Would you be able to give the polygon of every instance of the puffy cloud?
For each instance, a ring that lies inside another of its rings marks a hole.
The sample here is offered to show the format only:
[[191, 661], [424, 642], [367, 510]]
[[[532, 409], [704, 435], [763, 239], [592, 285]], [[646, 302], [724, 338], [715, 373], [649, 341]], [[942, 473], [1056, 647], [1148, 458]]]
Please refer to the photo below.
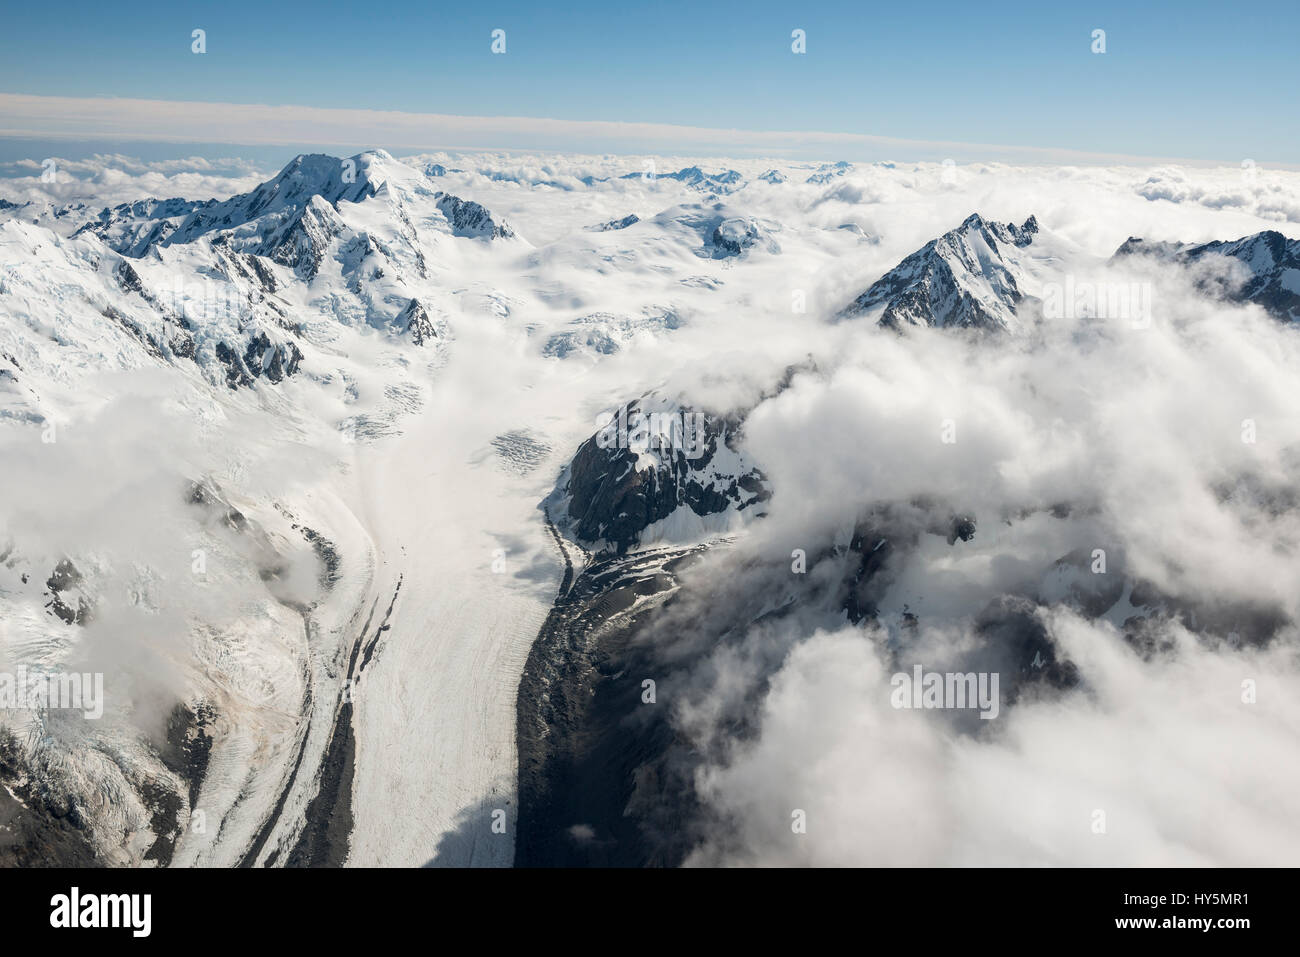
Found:
[[[846, 541], [853, 522], [876, 505], [932, 497], [976, 518], [975, 540], [950, 545], [933, 535], [893, 559], [879, 606], [881, 629], [827, 632], [824, 607], [790, 613], [780, 628], [760, 627], [690, 668], [677, 726], [711, 758], [697, 779], [710, 814], [694, 863], [875, 864], [1284, 864], [1296, 858], [1300, 835], [1286, 808], [1297, 781], [1297, 623], [1300, 619], [1300, 510], [1295, 505], [1300, 423], [1293, 410], [1300, 337], [1258, 310], [1211, 304], [1192, 292], [1187, 276], [1166, 273], [1154, 279], [1157, 322], [1138, 330], [1123, 322], [1048, 322], [1026, 338], [989, 340], [924, 329], [901, 336], [859, 328], [839, 343], [840, 354], [757, 407], [745, 424], [748, 447], [774, 487], [767, 521], [731, 554], [719, 554], [693, 600], [706, 607], [757, 563], [785, 569], [791, 549]], [[888, 702], [888, 674], [913, 667], [1001, 673], [1004, 691], [1028, 665], [978, 629], [978, 616], [1007, 593], [1054, 601], [1045, 583], [1058, 558], [1108, 550], [1114, 575], [1148, 582], [1206, 617], [1156, 626], [1168, 650], [1146, 661], [1115, 632], [1119, 620], [1086, 622], [1057, 610], [1043, 618], [1058, 655], [1078, 666], [1077, 689], [1019, 698], [992, 721], [958, 724], [942, 712], [895, 711]], [[1273, 624], [1263, 647], [1234, 648], [1256, 613]], [[1245, 678], [1268, 688], [1254, 705], [1240, 700]], [[675, 629], [704, 618], [693, 606], [671, 619]], [[808, 814], [807, 834], [790, 831], [796, 808]], [[908, 606], [922, 624], [917, 637], [901, 624]], [[1106, 835], [1089, 830], [1096, 809], [1106, 813]], [[956, 422], [956, 442], [940, 441], [943, 420]], [[758, 590], [789, 590], [771, 571]], [[1264, 429], [1243, 442], [1244, 420]], [[1051, 517], [1054, 503], [1068, 504], [1069, 515]], [[754, 734], [731, 737], [748, 720]]]
[[[707, 766], [699, 775], [699, 790], [715, 815], [688, 864], [883, 866], [1046, 866], [1288, 865], [1300, 854], [1300, 833], [1291, 810], [1300, 779], [1294, 759], [1300, 722], [1299, 669], [1293, 647], [1247, 650], [1205, 647], [1179, 629], [1176, 653], [1145, 662], [1108, 627], [1059, 614], [1051, 629], [1080, 667], [1085, 686], [1066, 695], [1023, 701], [972, 735], [955, 728], [944, 711], [894, 709], [890, 703], [889, 668], [872, 636], [857, 630], [816, 633], [792, 649], [763, 700], [758, 737], [735, 747], [728, 761]], [[1243, 702], [1243, 681], [1257, 681], [1256, 703]], [[806, 833], [792, 829], [795, 810], [806, 815]]]
[[868, 134], [809, 131], [751, 131], [641, 122], [565, 120], [529, 117], [482, 117], [380, 110], [137, 99], [42, 96], [0, 93], [0, 127], [25, 135], [127, 138], [147, 141], [256, 144], [382, 144], [390, 148], [429, 149], [447, 143], [489, 149], [510, 145], [548, 151], [612, 149], [622, 152], [660, 152], [668, 150], [701, 154], [723, 151], [742, 156], [784, 155], [817, 156], [833, 153], [877, 160], [881, 154], [919, 156], [938, 160], [959, 154], [1026, 162], [1126, 162], [1135, 157], [1065, 149], [917, 140]]
[[[188, 158], [148, 161], [120, 154], [97, 154], [84, 159], [66, 159], [57, 155], [0, 163], [0, 197], [9, 202], [62, 205], [81, 202], [98, 208], [148, 198], [172, 198], [207, 199], [249, 190], [266, 178], [266, 171], [244, 159], [194, 156]], [[46, 181], [51, 171], [54, 179]]]

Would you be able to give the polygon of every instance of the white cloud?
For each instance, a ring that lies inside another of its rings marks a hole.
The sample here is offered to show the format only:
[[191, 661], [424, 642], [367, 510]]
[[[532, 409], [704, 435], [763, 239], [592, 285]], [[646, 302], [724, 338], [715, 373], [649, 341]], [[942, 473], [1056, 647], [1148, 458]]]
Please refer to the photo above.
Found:
[[853, 133], [716, 129], [638, 122], [586, 121], [517, 117], [472, 117], [425, 113], [262, 104], [237, 104], [115, 98], [79, 98], [0, 93], [0, 136], [67, 136], [85, 140], [99, 137], [174, 142], [265, 144], [382, 145], [390, 149], [520, 148], [559, 151], [578, 150], [610, 150], [625, 153], [728, 152], [733, 155], [795, 155], [860, 159], [903, 155], [939, 161], [948, 157], [1051, 163], [1123, 162], [1142, 159], [1131, 155], [1049, 148], [919, 140]]
[[[1291, 865], [1300, 855], [1300, 829], [1293, 816], [1293, 796], [1300, 785], [1295, 742], [1300, 725], [1300, 670], [1291, 648], [1247, 652], [1205, 648], [1180, 631], [1177, 655], [1144, 662], [1109, 629], [1061, 615], [1051, 626], [1081, 668], [1088, 690], [1020, 703], [973, 737], [954, 728], [939, 711], [893, 709], [889, 702], [889, 673], [871, 636], [856, 630], [816, 634], [795, 648], [774, 678], [763, 703], [759, 739], [737, 746], [731, 761], [702, 771], [700, 790], [717, 818], [689, 864], [863, 866], [1136, 866]], [[1258, 680], [1258, 702], [1242, 703], [1242, 680]], [[807, 833], [793, 833], [793, 810], [806, 812]]]

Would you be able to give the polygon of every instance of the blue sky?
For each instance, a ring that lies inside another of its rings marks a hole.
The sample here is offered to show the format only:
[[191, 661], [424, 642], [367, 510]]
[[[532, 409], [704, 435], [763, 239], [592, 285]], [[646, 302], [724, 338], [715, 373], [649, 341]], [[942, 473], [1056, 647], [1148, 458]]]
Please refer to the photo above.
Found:
[[[1300, 3], [1265, 0], [1228, 6], [1200, 2], [1131, 4], [926, 2], [920, 4], [820, 3], [570, 3], [560, 12], [539, 3], [320, 2], [311, 4], [221, 2], [7, 4], [0, 42], [0, 93], [267, 104], [484, 116], [655, 123], [729, 129], [861, 133], [905, 139], [1005, 145], [1209, 160], [1300, 162], [1295, 65]], [[490, 32], [506, 29], [507, 54], [490, 53]], [[790, 52], [793, 28], [807, 31], [807, 54]], [[191, 53], [191, 30], [206, 30], [207, 54]], [[1092, 54], [1090, 33], [1105, 29], [1107, 53]], [[0, 109], [0, 128], [15, 126]]]

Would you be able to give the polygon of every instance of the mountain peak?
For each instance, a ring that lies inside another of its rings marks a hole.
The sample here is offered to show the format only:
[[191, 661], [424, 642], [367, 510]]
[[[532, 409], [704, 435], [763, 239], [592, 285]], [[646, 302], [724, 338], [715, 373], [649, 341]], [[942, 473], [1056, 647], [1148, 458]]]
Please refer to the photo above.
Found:
[[[966, 218], [958, 229], [976, 229], [986, 231], [1002, 242], [1009, 242], [1015, 246], [1022, 247], [1029, 245], [1039, 230], [1039, 226], [1036, 216], [1031, 215], [1019, 227], [1012, 223], [1004, 224], [984, 219], [977, 211]], [[951, 232], [945, 236], [952, 236]]]
[[446, 192], [436, 193], [436, 204], [448, 221], [455, 236], [488, 240], [513, 238], [515, 234], [507, 224], [494, 220], [490, 211], [477, 202], [470, 201]]
[[1233, 302], [1253, 302], [1283, 321], [1300, 322], [1300, 240], [1291, 240], [1276, 230], [1267, 230], [1235, 240], [1191, 244], [1155, 241], [1150, 242], [1132, 236], [1120, 246], [1112, 258], [1139, 256], [1188, 265], [1215, 258], [1235, 263], [1234, 274], [1227, 276], [1200, 277], [1197, 282], [1202, 289]]
[[1032, 215], [1020, 226], [989, 221], [974, 212], [959, 225], [912, 254], [874, 283], [836, 318], [851, 318], [880, 308], [879, 324], [895, 328], [902, 325], [955, 326], [1005, 330], [1016, 325], [1016, 308], [1025, 297], [1023, 287], [1028, 276], [1020, 251], [1032, 243], [1040, 227]]
[[[376, 173], [385, 166], [396, 162], [385, 151], [366, 151], [344, 159], [324, 154], [301, 154], [284, 167], [273, 179], [261, 185], [251, 194], [243, 194], [257, 198], [249, 206], [258, 214], [288, 205], [302, 204], [313, 195], [317, 195], [333, 206], [343, 200], [357, 202], [377, 192]], [[242, 198], [237, 196], [228, 202], [233, 203]]]
[[543, 505], [560, 530], [595, 551], [623, 553], [666, 540], [688, 539], [733, 528], [762, 513], [771, 494], [765, 477], [739, 443], [741, 416], [689, 411], [663, 395], [647, 394], [602, 417], [600, 430], [581, 444]]

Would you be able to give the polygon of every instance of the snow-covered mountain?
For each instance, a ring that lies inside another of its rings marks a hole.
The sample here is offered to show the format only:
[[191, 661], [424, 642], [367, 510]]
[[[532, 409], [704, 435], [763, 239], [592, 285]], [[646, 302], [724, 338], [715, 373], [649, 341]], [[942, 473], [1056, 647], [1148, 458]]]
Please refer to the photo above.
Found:
[[[731, 193], [743, 187], [745, 182], [743, 175], [735, 170], [725, 170], [717, 172], [707, 172], [696, 165], [669, 173], [653, 174], [654, 178], [661, 178], [677, 182], [702, 192], [721, 194]], [[647, 174], [634, 172], [623, 175], [623, 179], [643, 179]]]
[[336, 210], [341, 202], [357, 203], [374, 196], [383, 185], [382, 158], [377, 154], [364, 154], [348, 162], [317, 153], [297, 157], [274, 178], [250, 192], [226, 200], [192, 204], [173, 199], [162, 203], [138, 203], [102, 211], [98, 217], [74, 233], [93, 232], [115, 250], [139, 258], [156, 245], [188, 244], [211, 232], [241, 228], [240, 240], [256, 232], [266, 254], [280, 245], [267, 238], [303, 233], [303, 220], [329, 223], [329, 217], [321, 211], [326, 205]]
[[840, 319], [867, 316], [888, 327], [911, 325], [1007, 330], [1017, 326], [1016, 312], [1034, 284], [1026, 251], [1040, 228], [1033, 215], [1020, 226], [987, 221], [978, 214], [972, 214], [957, 228], [926, 244], [884, 275], [840, 313]]
[[1148, 242], [1132, 236], [1114, 253], [1117, 259], [1134, 256], [1149, 257], [1186, 266], [1221, 267], [1207, 272], [1203, 269], [1198, 278], [1201, 288], [1231, 301], [1256, 303], [1279, 319], [1293, 322], [1300, 321], [1300, 240], [1289, 240], [1278, 231], [1269, 230], [1232, 241], [1216, 241], [1199, 244]]
[[489, 211], [479, 204], [445, 193], [436, 194], [438, 208], [442, 211], [451, 225], [455, 235], [488, 240], [512, 238], [514, 234], [508, 225], [494, 221]]
[[[450, 313], [481, 315], [489, 298], [464, 276], [529, 247], [479, 204], [433, 188], [426, 175], [376, 150], [348, 158], [301, 155], [257, 189], [222, 200], [146, 200], [98, 210], [84, 203], [42, 208], [14, 203], [0, 222], [0, 418], [11, 468], [10, 510], [40, 486], [22, 478], [46, 460], [21, 449], [48, 449], [51, 466], [66, 455], [71, 502], [94, 503], [91, 455], [129, 521], [161, 525], [185, 549], [183, 563], [126, 535], [91, 530], [107, 521], [99, 507], [82, 516], [80, 534], [39, 534], [8, 513], [0, 535], [0, 618], [7, 626], [0, 657], [30, 663], [91, 655], [141, 609], [173, 616], [182, 630], [181, 676], [158, 704], [176, 741], [205, 740], [202, 765], [157, 747], [132, 726], [142, 704], [118, 692], [113, 723], [15, 752], [30, 807], [71, 807], [81, 824], [76, 845], [115, 863], [280, 860], [318, 856], [340, 861], [348, 849], [303, 835], [310, 796], [328, 783], [319, 768], [353, 733], [351, 719], [334, 713], [377, 647], [379, 634], [350, 623], [368, 592], [396, 588], [375, 570], [385, 545], [362, 527], [369, 460], [348, 461], [368, 445], [408, 430], [411, 415], [430, 399], [429, 373], [449, 355]], [[167, 451], [164, 435], [119, 434], [99, 420], [141, 400], [157, 406], [157, 430], [182, 428]], [[274, 494], [246, 472], [283, 453], [283, 483]], [[217, 826], [177, 844], [198, 800]], [[204, 587], [229, 596], [229, 609], [207, 609]], [[102, 787], [123, 795], [110, 807], [86, 803]], [[17, 730], [39, 735], [49, 720], [36, 713]], [[118, 765], [96, 771], [95, 755], [109, 747]], [[99, 453], [86, 446], [100, 428], [113, 436]], [[102, 663], [111, 690], [125, 679]], [[141, 387], [161, 390], [153, 400], [132, 398]], [[303, 800], [295, 817], [273, 809]]]
[[822, 185], [830, 182], [838, 177], [842, 177], [852, 169], [852, 164], [845, 161], [840, 161], [832, 164], [824, 164], [818, 167], [816, 171], [806, 179], [807, 184]]
[[[324, 327], [312, 328], [322, 314], [345, 326], [373, 326], [421, 344], [438, 338], [448, 296], [443, 276], [454, 269], [459, 242], [512, 240], [515, 234], [479, 204], [429, 187], [425, 176], [380, 151], [343, 159], [318, 155], [300, 156], [256, 190], [221, 201], [144, 201], [102, 210], [54, 210], [49, 218], [61, 225], [57, 235], [14, 215], [0, 226], [10, 268], [6, 292], [32, 304], [34, 316], [68, 295], [67, 282], [78, 288], [75, 298], [88, 315], [107, 317], [158, 361], [190, 360], [209, 377], [238, 388], [266, 375], [274, 383], [320, 358], [312, 352]], [[55, 275], [65, 286], [61, 297], [52, 296], [48, 285]], [[66, 317], [61, 324], [75, 342], [79, 325]]]
[[590, 226], [585, 228], [598, 232], [625, 229], [639, 222], [640, 218], [635, 214], [630, 214], [621, 218]]
[[552, 333], [545, 341], [542, 350], [544, 356], [565, 359], [577, 355], [592, 356], [614, 354], [640, 338], [653, 342], [662, 334], [678, 329], [683, 323], [675, 311], [649, 308], [637, 316], [621, 315], [601, 312], [584, 315], [575, 319], [562, 330]]
[[760, 221], [742, 210], [722, 202], [707, 205], [693, 204], [674, 207], [663, 211], [653, 219], [657, 225], [681, 234], [696, 234], [699, 244], [693, 252], [702, 258], [715, 259], [741, 258], [751, 251], [761, 250], [773, 255], [780, 254], [780, 246], [774, 235], [780, 227], [772, 223]]
[[601, 428], [578, 448], [544, 507], [558, 527], [589, 550], [626, 552], [631, 548], [667, 541], [695, 541], [725, 532], [740, 522], [762, 514], [762, 504], [770, 495], [762, 474], [739, 445], [739, 419], [692, 410], [658, 396], [644, 396], [609, 414]]

